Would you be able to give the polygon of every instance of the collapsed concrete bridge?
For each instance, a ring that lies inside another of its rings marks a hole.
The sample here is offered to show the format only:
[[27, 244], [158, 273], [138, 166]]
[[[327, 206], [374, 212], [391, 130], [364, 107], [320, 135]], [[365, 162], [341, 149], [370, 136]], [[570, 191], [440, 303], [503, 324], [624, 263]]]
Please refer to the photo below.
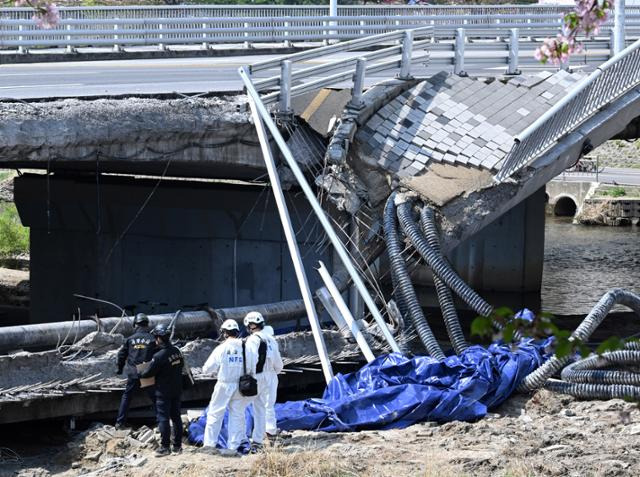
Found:
[[[78, 315], [113, 315], [107, 305], [77, 300], [76, 295], [105, 299], [143, 311], [172, 311], [182, 308], [254, 306], [274, 302], [295, 301], [299, 296], [275, 207], [270, 204], [262, 157], [243, 96], [230, 98], [140, 99], [3, 103], [5, 121], [0, 125], [0, 166], [43, 170], [47, 174], [25, 174], [16, 179], [15, 198], [22, 220], [31, 230], [31, 322], [60, 321], [80, 309]], [[378, 260], [381, 250], [383, 205], [393, 191], [404, 191], [403, 200], [418, 200], [437, 210], [443, 249], [461, 277], [493, 303], [521, 305], [539, 292], [542, 266], [545, 183], [574, 162], [587, 150], [620, 133], [629, 134], [640, 114], [640, 93], [633, 87], [611, 99], [513, 170], [510, 158], [521, 132], [540, 122], [584, 77], [562, 71], [527, 77], [469, 79], [442, 73], [426, 79], [389, 80], [368, 90], [356, 106], [340, 91], [313, 92], [293, 105], [298, 120], [280, 123], [290, 147], [318, 188], [323, 204], [354, 256], [366, 256], [360, 265], [373, 285], [381, 282], [378, 299], [383, 307], [390, 287], [384, 255]], [[285, 165], [280, 165], [280, 175], [290, 188], [287, 197], [306, 270], [311, 270], [319, 259], [339, 269], [307, 203], [299, 195]], [[421, 286], [420, 301], [423, 306], [433, 302], [431, 275], [420, 268], [411, 277]], [[299, 300], [281, 327], [289, 330], [304, 325], [304, 310]], [[492, 177], [505, 169], [514, 179], [495, 182]], [[312, 289], [320, 286], [319, 278], [309, 273]], [[328, 128], [332, 116], [340, 118], [335, 128]], [[362, 308], [354, 297], [351, 304], [354, 311]]]

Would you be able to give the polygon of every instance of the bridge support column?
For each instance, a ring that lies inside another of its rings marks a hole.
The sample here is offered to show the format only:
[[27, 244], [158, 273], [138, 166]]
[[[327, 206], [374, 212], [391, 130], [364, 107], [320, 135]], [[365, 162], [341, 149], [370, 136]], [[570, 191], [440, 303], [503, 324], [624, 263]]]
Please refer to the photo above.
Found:
[[[233, 185], [215, 182], [163, 181], [151, 196], [156, 180], [103, 176], [98, 187], [94, 177], [87, 175], [61, 177], [51, 176], [48, 188], [46, 176], [25, 174], [15, 180], [15, 200], [22, 222], [30, 228], [31, 274], [30, 278], [31, 296], [30, 323], [67, 321], [80, 306], [83, 315], [113, 316], [118, 311], [107, 305], [73, 298], [74, 293], [108, 300], [121, 305], [136, 305], [136, 312], [162, 313], [206, 303], [215, 308], [232, 307], [236, 296], [238, 305], [255, 305], [299, 298], [300, 293], [274, 201], [265, 199], [271, 192], [261, 186]], [[308, 234], [319, 227], [306, 200], [290, 194], [287, 200], [299, 213], [291, 218], [297, 232], [305, 270], [313, 270], [319, 259], [328, 264], [333, 263], [331, 249], [318, 251], [320, 237]], [[316, 272], [309, 274], [309, 285], [313, 290], [323, 285]], [[232, 278], [234, 269], [237, 273], [236, 290]], [[141, 301], [156, 302], [155, 306], [142, 304]], [[285, 326], [295, 327], [295, 320]], [[145, 208], [141, 206], [151, 194]], [[238, 251], [234, 260], [233, 247]]]
[[496, 306], [508, 306], [512, 308], [527, 306], [534, 309], [538, 306], [541, 287], [544, 256], [545, 190], [542, 188], [475, 235], [455, 248], [450, 255], [451, 264], [471, 286]]

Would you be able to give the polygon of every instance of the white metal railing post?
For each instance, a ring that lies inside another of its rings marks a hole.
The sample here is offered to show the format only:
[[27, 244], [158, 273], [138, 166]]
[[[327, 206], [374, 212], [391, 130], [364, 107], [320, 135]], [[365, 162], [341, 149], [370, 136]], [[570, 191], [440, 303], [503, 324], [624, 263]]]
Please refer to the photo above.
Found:
[[[284, 24], [284, 25], [286, 29], [284, 32], [284, 36], [287, 37], [289, 36], [289, 29], [290, 25], [289, 21], [285, 21]], [[291, 47], [291, 43], [289, 40], [285, 39], [283, 43], [284, 48], [289, 48]]]
[[616, 40], [615, 35], [616, 37], [616, 33], [615, 29], [611, 29], [609, 33], [609, 58], [611, 58], [616, 55], [615, 54]]
[[374, 361], [375, 357], [351, 312], [347, 305], [322, 261], [319, 261], [319, 267], [318, 271], [327, 289], [334, 301], [338, 309], [366, 359], [369, 362]]
[[[329, 13], [330, 17], [337, 17], [338, 15], [337, 0], [330, 0], [329, 11]], [[338, 23], [334, 20], [330, 21], [330, 26], [335, 27]], [[331, 30], [329, 34], [334, 35], [338, 32], [335, 30]], [[333, 42], [338, 40], [329, 40]]]
[[[115, 32], [113, 36], [114, 41], [113, 50], [115, 52], [120, 52], [121, 50], [120, 46], [117, 42], [118, 38], [118, 36]], [[116, 24], [114, 24], [113, 29], [115, 31], [119, 30], [118, 29], [118, 25]]]
[[[66, 52], [69, 53], [74, 53], [76, 50], [69, 42], [66, 46]], [[72, 30], [71, 25], [66, 25], [66, 30], [68, 31]], [[66, 35], [66, 38], [70, 43], [71, 37], [72, 39], [71, 35]]]
[[519, 54], [519, 30], [516, 28], [512, 28], [510, 32], [509, 51], [508, 66], [506, 74], [509, 75], [516, 75], [521, 73], [518, 68]]
[[[203, 37], [203, 41], [201, 47], [203, 48], [201, 49], [208, 50], [209, 48], [209, 44], [207, 40], [207, 33], [205, 32], [203, 32], [202, 37]], [[204, 30], [209, 26], [205, 23], [203, 23], [202, 26], [203, 30]]]
[[565, 61], [561, 61], [559, 65], [559, 70], [567, 71], [569, 70], [570, 60], [568, 57]]
[[[249, 24], [248, 22], [244, 22], [244, 29], [245, 27], [244, 37], [247, 38], [249, 37], [249, 33], [248, 28], [249, 28]], [[245, 40], [244, 43], [244, 47], [247, 48], [247, 49], [252, 47], [251, 42], [247, 40]]]
[[454, 49], [454, 74], [461, 76], [467, 76], [467, 74], [464, 70], [464, 62], [465, 40], [465, 30], [462, 28], [457, 28], [456, 31]]
[[292, 62], [289, 60], [283, 60], [281, 63], [280, 92], [280, 106], [279, 108], [281, 113], [287, 113], [291, 111], [291, 84]]
[[614, 33], [615, 31], [613, 46], [613, 53], [616, 54], [620, 53], [625, 47], [625, 0], [616, 0], [614, 7]]
[[[327, 22], [325, 21], [322, 22], [323, 28], [323, 36], [325, 36], [326, 37], [329, 32], [327, 30]], [[323, 45], [329, 45], [329, 39], [325, 38], [323, 41]]]
[[253, 97], [249, 95], [248, 100], [265, 162], [284, 233], [298, 283], [314, 338], [315, 343], [321, 363], [324, 376], [327, 383], [333, 378], [333, 371], [329, 359], [320, 324], [314, 304], [295, 234], [285, 200], [276, 166], [263, 122]]
[[[26, 54], [28, 53], [28, 49], [25, 47], [21, 45], [19, 45], [18, 48], [18, 54]], [[24, 39], [25, 38], [21, 35], [20, 36], [19, 34], [18, 39], [21, 43]], [[21, 33], [23, 30], [23, 25], [19, 25], [18, 29]]]
[[[360, 36], [364, 36], [365, 34], [365, 30], [361, 28], [359, 32]], [[365, 26], [365, 21], [360, 19], [359, 24], [361, 27]]]
[[[159, 33], [159, 42], [158, 47], [160, 51], [164, 51], [166, 49], [166, 45], [163, 42], [164, 35], [161, 33]], [[163, 24], [159, 24], [159, 31], [162, 32], [163, 28], [164, 30]]]
[[[400, 26], [401, 24], [399, 20], [395, 20], [394, 22], [396, 29], [396, 30], [400, 30]], [[402, 40], [399, 40], [395, 43], [400, 44], [401, 44]]]
[[363, 58], [358, 58], [356, 61], [356, 65], [355, 72], [353, 78], [353, 82], [352, 97], [350, 101], [349, 105], [355, 108], [361, 108], [363, 105], [362, 97], [363, 93], [365, 76], [366, 70], [366, 65], [367, 61]]
[[412, 48], [413, 50], [413, 31], [409, 30], [404, 32], [402, 43], [402, 51], [400, 72], [398, 78], [405, 80], [412, 79], [411, 74]]
[[251, 81], [248, 67], [242, 67], [238, 70], [249, 96], [254, 98], [255, 104], [263, 120], [281, 151], [282, 155], [295, 177], [298, 183], [331, 242], [335, 250], [362, 297], [369, 311], [375, 320], [388, 344], [393, 352], [401, 352], [399, 347], [383, 318], [381, 314], [358, 272], [353, 265], [344, 245], [335, 232], [325, 213], [317, 199], [315, 193], [309, 185], [304, 175], [282, 136], [278, 127], [273, 120], [263, 103], [259, 100], [259, 95]]

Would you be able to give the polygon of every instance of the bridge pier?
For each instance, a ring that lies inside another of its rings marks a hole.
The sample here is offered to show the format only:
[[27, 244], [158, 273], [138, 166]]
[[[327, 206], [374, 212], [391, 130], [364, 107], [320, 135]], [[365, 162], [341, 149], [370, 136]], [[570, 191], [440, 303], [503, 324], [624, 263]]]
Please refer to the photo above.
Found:
[[[539, 309], [544, 256], [545, 192], [543, 187], [473, 236], [457, 245], [448, 255], [451, 263], [462, 278], [494, 306], [508, 306], [515, 310], [525, 306], [534, 309]], [[432, 287], [432, 281], [430, 275], [423, 271], [416, 275], [416, 281], [423, 287], [421, 295], [422, 305], [436, 306], [436, 295], [424, 287]], [[462, 302], [457, 305], [463, 307]]]
[[[275, 205], [268, 186], [208, 181], [165, 181], [152, 193], [157, 180], [126, 177], [101, 176], [98, 184], [91, 175], [51, 176], [26, 174], [15, 180], [15, 200], [22, 222], [30, 228], [31, 248], [31, 300], [30, 323], [67, 320], [80, 307], [83, 315], [113, 316], [118, 311], [106, 305], [75, 299], [73, 293], [109, 300], [121, 306], [136, 305], [136, 311], [171, 312], [186, 306], [206, 303], [215, 308], [258, 304], [300, 298]], [[287, 200], [294, 213], [292, 219], [307, 270], [312, 270], [319, 259], [332, 264], [331, 250], [326, 248], [318, 252], [318, 234], [313, 234], [314, 218], [302, 223], [312, 214], [304, 200], [288, 193]], [[313, 290], [322, 284], [318, 275], [310, 272], [309, 279]], [[156, 305], [140, 304], [147, 301]], [[140, 207], [150, 197], [146, 206]]]

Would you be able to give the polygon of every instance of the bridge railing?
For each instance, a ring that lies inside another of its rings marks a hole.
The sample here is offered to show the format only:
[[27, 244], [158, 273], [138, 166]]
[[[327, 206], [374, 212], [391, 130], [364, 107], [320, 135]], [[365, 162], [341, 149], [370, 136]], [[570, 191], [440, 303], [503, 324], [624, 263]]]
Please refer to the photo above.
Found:
[[[436, 39], [451, 38], [458, 27], [473, 31], [475, 38], [503, 37], [501, 33], [511, 28], [519, 28], [530, 37], [540, 37], [557, 33], [561, 19], [558, 8], [545, 9], [541, 8], [442, 8], [414, 7], [409, 9], [385, 7], [377, 9], [373, 7], [341, 9], [336, 17], [327, 16], [325, 7], [250, 8], [242, 7], [228, 7], [206, 8], [201, 6], [181, 7], [125, 7], [71, 8], [61, 9], [62, 19], [57, 27], [45, 30], [37, 28], [28, 9], [0, 9], [0, 48], [18, 48], [24, 53], [29, 48], [64, 47], [72, 51], [75, 47], [92, 46], [111, 46], [118, 51], [122, 46], [151, 45], [162, 49], [169, 44], [239, 43], [249, 47], [254, 43], [280, 43], [346, 40], [397, 30], [429, 25], [434, 26]], [[640, 33], [640, 9], [627, 11], [626, 25]], [[611, 28], [607, 23], [601, 34], [606, 38]], [[473, 14], [459, 14], [467, 11]]]
[[637, 41], [604, 63], [586, 78], [577, 84], [569, 94], [514, 138], [514, 145], [506, 157], [500, 170], [495, 177], [496, 181], [501, 182], [529, 164], [552, 147], [557, 141], [598, 112], [599, 109], [620, 97], [640, 84], [640, 40]]
[[[286, 113], [291, 110], [291, 97], [348, 80], [353, 78], [353, 96], [350, 104], [356, 107], [361, 104], [365, 75], [392, 69], [399, 69], [398, 79], [411, 79], [411, 65], [418, 62], [429, 62], [429, 51], [419, 55], [413, 54], [416, 49], [424, 49], [432, 43], [433, 27], [427, 26], [404, 31], [400, 30], [371, 36], [292, 54], [253, 64], [247, 68], [247, 74], [251, 75], [264, 70], [279, 68], [281, 74], [263, 79], [252, 79], [252, 84], [257, 92], [274, 89], [274, 91], [262, 96], [261, 101], [265, 106], [279, 101], [279, 112]], [[369, 53], [298, 70], [293, 72], [292, 67], [294, 63], [309, 60], [323, 58], [337, 53], [348, 52], [374, 45], [393, 43], [399, 41], [400, 45], [389, 46]], [[294, 81], [302, 83], [292, 87]], [[305, 82], [312, 77], [317, 79]]]

